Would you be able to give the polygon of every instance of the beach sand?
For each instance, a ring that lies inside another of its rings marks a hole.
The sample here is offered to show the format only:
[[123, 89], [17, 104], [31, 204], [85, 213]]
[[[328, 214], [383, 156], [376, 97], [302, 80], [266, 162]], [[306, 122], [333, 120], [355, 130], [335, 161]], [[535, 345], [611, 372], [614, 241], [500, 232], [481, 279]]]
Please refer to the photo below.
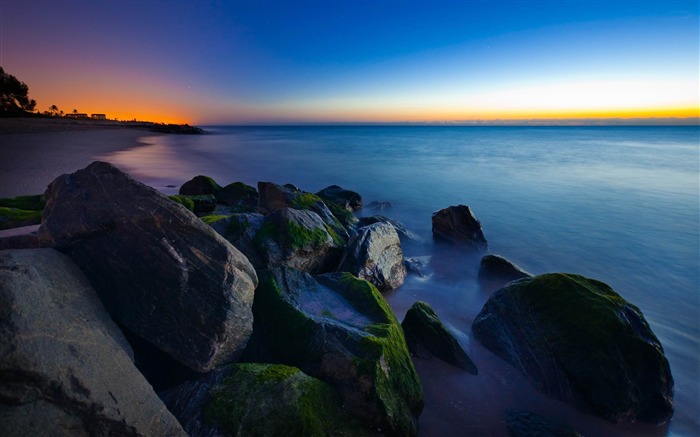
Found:
[[30, 119], [11, 119], [0, 119], [0, 198], [43, 193], [50, 182], [62, 174], [71, 173], [85, 167], [101, 156], [118, 151], [139, 146], [138, 138], [149, 135], [158, 135], [146, 129], [120, 126], [111, 122], [83, 122], [76, 120]]

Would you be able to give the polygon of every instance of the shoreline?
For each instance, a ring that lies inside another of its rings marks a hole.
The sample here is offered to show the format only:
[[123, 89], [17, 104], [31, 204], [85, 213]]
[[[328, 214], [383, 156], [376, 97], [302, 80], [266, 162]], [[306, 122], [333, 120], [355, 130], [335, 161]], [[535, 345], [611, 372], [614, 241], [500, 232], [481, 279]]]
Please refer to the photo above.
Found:
[[123, 126], [106, 123], [81, 122], [73, 120], [29, 119], [0, 119], [0, 198], [39, 194], [43, 193], [50, 182], [62, 174], [71, 173], [88, 165], [99, 157], [116, 152], [142, 146], [139, 137], [161, 134], [149, 130], [145, 127]]

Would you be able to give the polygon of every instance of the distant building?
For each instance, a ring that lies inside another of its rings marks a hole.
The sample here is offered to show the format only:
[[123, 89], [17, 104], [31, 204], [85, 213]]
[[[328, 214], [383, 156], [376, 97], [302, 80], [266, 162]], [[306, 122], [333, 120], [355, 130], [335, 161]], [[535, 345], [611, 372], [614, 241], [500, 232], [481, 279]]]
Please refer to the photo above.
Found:
[[91, 114], [91, 118], [93, 119], [100, 120], [106, 120], [107, 118], [105, 114]]
[[70, 114], [66, 114], [65, 117], [79, 119], [87, 119], [88, 117], [89, 116], [85, 113], [68, 113]]

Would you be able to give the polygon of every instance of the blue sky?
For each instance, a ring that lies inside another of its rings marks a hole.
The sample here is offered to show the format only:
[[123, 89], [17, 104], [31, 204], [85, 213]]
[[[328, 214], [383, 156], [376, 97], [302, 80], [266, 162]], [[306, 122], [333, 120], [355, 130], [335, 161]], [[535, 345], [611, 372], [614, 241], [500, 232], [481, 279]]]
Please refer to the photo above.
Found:
[[442, 121], [507, 118], [698, 116], [699, 25], [698, 1], [551, 1], [541, 2], [519, 1], [410, 2], [388, 1], [219, 2], [213, 1], [65, 1], [0, 0], [0, 66], [27, 83], [41, 110], [53, 104], [69, 111], [102, 112], [121, 118], [162, 117], [202, 124], [211, 123], [369, 121]]

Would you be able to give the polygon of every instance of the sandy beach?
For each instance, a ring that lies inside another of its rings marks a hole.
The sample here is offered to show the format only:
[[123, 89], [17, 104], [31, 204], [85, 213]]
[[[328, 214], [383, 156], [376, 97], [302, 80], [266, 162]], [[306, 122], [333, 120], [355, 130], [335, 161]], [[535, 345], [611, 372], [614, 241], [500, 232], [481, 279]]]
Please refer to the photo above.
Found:
[[76, 120], [32, 119], [10, 119], [0, 119], [0, 198], [42, 193], [50, 182], [61, 174], [73, 172], [86, 166], [101, 156], [117, 151], [139, 146], [138, 138], [147, 135], [158, 135], [145, 129], [121, 126], [112, 122], [83, 122]]

